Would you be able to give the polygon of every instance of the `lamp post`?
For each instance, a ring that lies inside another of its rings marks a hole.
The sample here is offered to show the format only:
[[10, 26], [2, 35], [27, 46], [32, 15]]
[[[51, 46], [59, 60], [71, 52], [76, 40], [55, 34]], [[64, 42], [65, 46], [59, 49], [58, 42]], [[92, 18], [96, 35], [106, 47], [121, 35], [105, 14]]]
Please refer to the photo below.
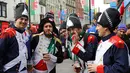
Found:
[[60, 3], [60, 24], [62, 24], [62, 12], [61, 14], [62, 10], [62, 5]]
[[30, 14], [31, 16], [30, 10], [31, 6], [30, 8], [31, 3], [30, 5], [30, 0], [28, 0], [28, 5], [29, 17], [29, 28], [28, 26], [29, 30], [31, 26], [31, 17]]
[[90, 23], [91, 25], [91, 0], [89, 0], [89, 13]]

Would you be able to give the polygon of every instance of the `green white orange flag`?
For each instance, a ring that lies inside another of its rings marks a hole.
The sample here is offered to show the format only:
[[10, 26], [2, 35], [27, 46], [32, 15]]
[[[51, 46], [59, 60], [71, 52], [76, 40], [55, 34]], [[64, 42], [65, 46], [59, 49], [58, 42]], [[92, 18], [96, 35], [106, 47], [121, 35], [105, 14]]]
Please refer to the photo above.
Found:
[[[39, 0], [30, 0], [30, 13], [31, 15], [35, 15], [40, 13], [40, 10], [39, 7], [40, 9], [39, 4]], [[27, 5], [29, 4], [29, 0], [24, 1], [28, 4]]]
[[87, 14], [89, 11], [89, 0], [85, 0], [84, 10]]

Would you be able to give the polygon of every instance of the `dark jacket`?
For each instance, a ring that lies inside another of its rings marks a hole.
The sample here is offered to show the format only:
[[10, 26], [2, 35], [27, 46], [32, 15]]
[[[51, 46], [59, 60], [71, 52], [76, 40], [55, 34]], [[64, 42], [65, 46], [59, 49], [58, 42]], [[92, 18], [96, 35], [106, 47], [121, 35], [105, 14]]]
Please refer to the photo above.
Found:
[[85, 34], [83, 38], [84, 40], [84, 46], [83, 46], [86, 52], [84, 54], [82, 51], [78, 51], [80, 52], [76, 55], [84, 61], [87, 62], [89, 60], [95, 60], [95, 56], [98, 44], [98, 38], [93, 34]]
[[[4, 71], [4, 66], [8, 63], [15, 59], [16, 58], [20, 55], [19, 50], [19, 43], [17, 39], [19, 39], [15, 36], [17, 35], [16, 32], [16, 31], [20, 34], [21, 34], [22, 37], [22, 33], [25, 31], [21, 30], [20, 30], [16, 28], [9, 28], [7, 29], [0, 34], [0, 73], [18, 73], [18, 72], [21, 62], [20, 63], [21, 59], [17, 64], [13, 65], [15, 66], [11, 65], [14, 67], [9, 66], [12, 68], [10, 68], [4, 72], [3, 69]], [[26, 69], [25, 67], [24, 70]]]

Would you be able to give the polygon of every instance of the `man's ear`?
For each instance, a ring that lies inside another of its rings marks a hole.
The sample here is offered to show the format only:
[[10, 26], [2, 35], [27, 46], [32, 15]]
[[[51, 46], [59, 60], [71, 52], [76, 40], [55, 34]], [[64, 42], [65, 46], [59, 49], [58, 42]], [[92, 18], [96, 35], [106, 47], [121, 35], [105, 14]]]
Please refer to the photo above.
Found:
[[120, 18], [121, 21], [123, 16], [123, 15], [121, 15]]
[[105, 31], [109, 30], [109, 28], [105, 27]]

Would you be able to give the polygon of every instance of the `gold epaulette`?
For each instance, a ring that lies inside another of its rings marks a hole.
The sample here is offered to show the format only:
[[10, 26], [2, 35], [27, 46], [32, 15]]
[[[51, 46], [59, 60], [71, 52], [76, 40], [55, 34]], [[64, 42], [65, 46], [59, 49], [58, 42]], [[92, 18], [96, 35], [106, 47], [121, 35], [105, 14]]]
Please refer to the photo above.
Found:
[[31, 35], [33, 36], [31, 37], [39, 36], [44, 34], [42, 31], [41, 33]]
[[61, 44], [62, 44], [61, 40], [59, 38], [55, 37], [54, 38], [55, 40]]

